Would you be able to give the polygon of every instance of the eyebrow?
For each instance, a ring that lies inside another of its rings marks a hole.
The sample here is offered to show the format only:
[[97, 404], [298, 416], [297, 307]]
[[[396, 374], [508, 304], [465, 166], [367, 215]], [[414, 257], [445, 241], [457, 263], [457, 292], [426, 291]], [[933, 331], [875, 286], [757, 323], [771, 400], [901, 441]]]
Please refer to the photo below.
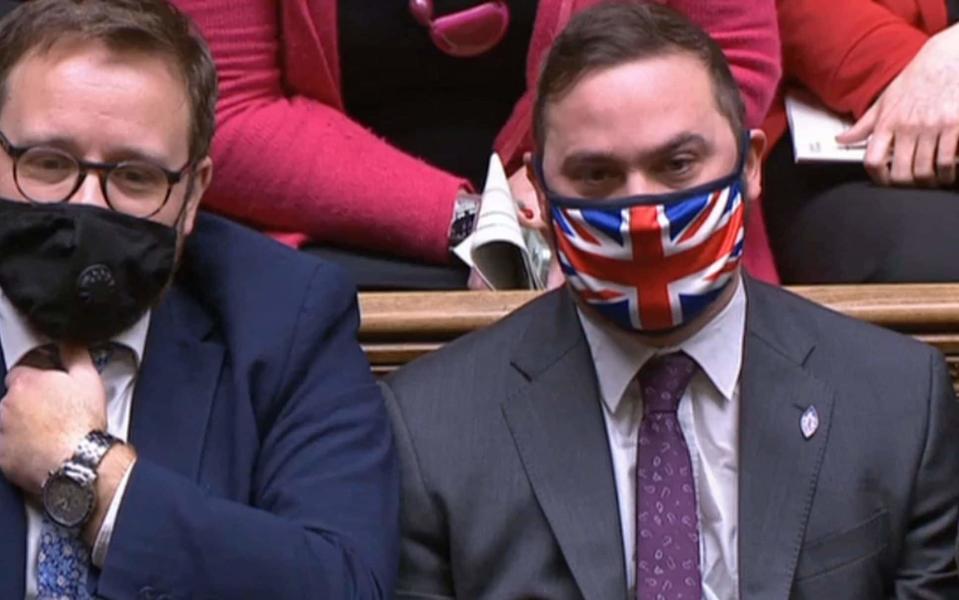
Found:
[[[133, 160], [148, 162], [172, 170], [179, 167], [169, 165], [167, 158], [140, 148], [129, 146], [114, 146], [109, 149], [105, 156], [106, 162], [121, 162]], [[75, 154], [79, 158], [83, 158], [76, 145], [70, 138], [59, 136], [26, 136], [10, 143], [22, 148], [34, 146], [44, 146], [60, 148]]]
[[667, 156], [687, 146], [697, 146], [706, 149], [711, 148], [711, 143], [706, 138], [699, 134], [690, 132], [682, 132], [669, 140], [663, 144], [647, 153], [649, 156], [658, 157], [662, 157]]
[[[691, 132], [681, 132], [660, 145], [642, 153], [643, 160], [659, 159], [669, 155], [686, 146], [698, 146], [709, 149], [712, 145], [702, 135]], [[622, 163], [622, 157], [610, 152], [586, 150], [574, 152], [569, 155], [563, 160], [562, 169], [580, 165], [597, 164]]]

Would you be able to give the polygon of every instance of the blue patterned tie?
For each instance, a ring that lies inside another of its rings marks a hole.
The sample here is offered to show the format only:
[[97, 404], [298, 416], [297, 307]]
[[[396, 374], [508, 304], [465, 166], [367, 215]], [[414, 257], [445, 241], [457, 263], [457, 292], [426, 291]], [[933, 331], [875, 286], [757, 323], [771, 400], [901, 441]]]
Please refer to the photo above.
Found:
[[[44, 516], [40, 540], [36, 574], [37, 582], [38, 600], [87, 600], [91, 598], [86, 586], [90, 565], [90, 551], [79, 537], [79, 533], [65, 530], [54, 523]], [[110, 342], [90, 347], [91, 358], [98, 372], [102, 372], [110, 362], [115, 348]]]
[[678, 404], [696, 369], [696, 363], [683, 352], [652, 358], [641, 370], [639, 375], [644, 411], [637, 444], [636, 529], [636, 599], [641, 600], [700, 600], [702, 596], [699, 551], [698, 513], [690, 455], [677, 418]]
[[45, 515], [40, 540], [36, 574], [37, 582], [38, 600], [87, 600], [91, 598], [86, 586], [90, 566], [89, 551], [77, 534], [63, 529], [51, 522]]

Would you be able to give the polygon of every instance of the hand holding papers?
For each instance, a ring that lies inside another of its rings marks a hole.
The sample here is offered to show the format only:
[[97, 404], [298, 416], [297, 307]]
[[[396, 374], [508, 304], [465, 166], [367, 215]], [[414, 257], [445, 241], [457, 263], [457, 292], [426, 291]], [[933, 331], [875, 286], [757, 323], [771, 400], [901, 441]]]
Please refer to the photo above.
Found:
[[787, 115], [793, 143], [796, 163], [828, 162], [862, 163], [865, 156], [866, 142], [854, 145], [842, 145], [834, 139], [853, 125], [853, 121], [832, 112], [817, 101], [810, 95], [801, 91], [789, 91], [785, 98]]
[[542, 235], [538, 231], [520, 227], [516, 204], [511, 194], [509, 183], [499, 156], [495, 153], [491, 156], [489, 169], [480, 207], [473, 233], [454, 249], [455, 254], [475, 270], [492, 289], [545, 289], [552, 252]]

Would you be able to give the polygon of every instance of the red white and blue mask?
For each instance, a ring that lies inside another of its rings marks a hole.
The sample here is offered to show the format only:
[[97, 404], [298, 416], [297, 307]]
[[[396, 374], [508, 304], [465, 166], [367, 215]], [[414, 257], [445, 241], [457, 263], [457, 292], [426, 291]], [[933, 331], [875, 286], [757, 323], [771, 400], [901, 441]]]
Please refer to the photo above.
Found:
[[747, 143], [735, 171], [723, 178], [679, 192], [601, 200], [564, 197], [550, 191], [543, 176], [541, 160], [537, 161], [536, 167], [547, 197], [559, 263], [569, 285], [579, 298], [609, 320], [623, 328], [636, 331], [665, 331], [688, 323], [712, 304], [733, 279], [741, 260], [743, 250], [745, 209], [742, 176]]

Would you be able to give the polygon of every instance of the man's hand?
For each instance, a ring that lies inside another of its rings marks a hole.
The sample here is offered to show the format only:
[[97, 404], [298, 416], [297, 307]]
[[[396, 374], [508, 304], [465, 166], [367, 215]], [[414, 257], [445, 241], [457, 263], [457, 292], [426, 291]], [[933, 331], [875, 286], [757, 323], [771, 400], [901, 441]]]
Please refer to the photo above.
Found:
[[71, 456], [79, 443], [88, 432], [95, 429], [106, 430], [107, 425], [105, 392], [100, 378], [85, 347], [61, 347], [61, 355], [66, 371], [38, 369], [26, 366], [18, 366], [10, 370], [6, 378], [7, 394], [0, 402], [0, 471], [28, 495], [38, 495], [47, 476]]
[[[548, 226], [540, 212], [536, 191], [529, 179], [525, 168], [520, 168], [511, 175], [508, 180], [512, 197], [516, 205], [519, 223], [521, 227], [538, 230], [549, 239]], [[555, 256], [551, 260], [546, 289], [553, 289], [562, 285], [565, 281]], [[484, 291], [493, 289], [474, 267], [470, 273], [467, 284], [468, 288], [475, 291]]]
[[956, 157], [959, 140], [959, 29], [953, 27], [931, 38], [853, 127], [836, 138], [841, 144], [851, 144], [868, 140], [864, 165], [873, 180], [882, 185], [918, 185], [922, 186], [951, 185], [956, 181]]

